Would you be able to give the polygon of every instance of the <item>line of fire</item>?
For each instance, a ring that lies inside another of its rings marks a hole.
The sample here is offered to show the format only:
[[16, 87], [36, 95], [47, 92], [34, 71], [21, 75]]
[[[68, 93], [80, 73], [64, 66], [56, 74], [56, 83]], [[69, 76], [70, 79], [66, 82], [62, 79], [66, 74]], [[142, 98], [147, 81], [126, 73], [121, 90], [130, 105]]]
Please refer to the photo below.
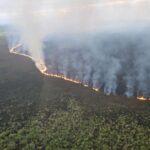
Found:
[[[85, 87], [89, 87], [93, 90], [97, 92], [101, 91], [100, 90], [100, 89], [96, 87], [92, 87], [92, 88], [87, 84], [83, 84], [81, 81], [72, 79], [64, 76], [62, 75], [48, 73], [48, 69], [45, 64], [41, 61], [39, 59], [39, 62], [36, 62], [35, 61], [35, 60], [32, 56], [25, 54], [17, 52], [16, 49], [22, 46], [22, 44], [19, 44], [9, 50], [10, 53], [23, 56], [30, 58], [32, 61], [36, 63], [35, 64], [36, 66], [41, 73], [46, 76], [58, 78], [71, 82], [77, 84], [81, 84]], [[139, 96], [138, 95], [137, 100], [142, 101], [150, 101], [150, 98], [149, 97]]]

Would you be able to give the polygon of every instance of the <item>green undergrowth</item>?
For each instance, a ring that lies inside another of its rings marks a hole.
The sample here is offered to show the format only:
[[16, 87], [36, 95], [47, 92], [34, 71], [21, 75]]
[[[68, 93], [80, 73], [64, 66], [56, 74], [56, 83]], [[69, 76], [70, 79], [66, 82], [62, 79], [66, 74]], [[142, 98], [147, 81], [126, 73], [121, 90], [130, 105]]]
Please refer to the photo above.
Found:
[[146, 150], [150, 149], [150, 128], [141, 124], [133, 117], [129, 115], [119, 115], [114, 119], [108, 118], [101, 115], [91, 115], [87, 116], [82, 106], [74, 100], [69, 99], [67, 103], [67, 110], [58, 110], [53, 113], [49, 115], [44, 110], [40, 112], [30, 120], [21, 124], [17, 122], [11, 122], [9, 127], [4, 127], [0, 128], [0, 149], [3, 150], [65, 150], [117, 150], [125, 150], [129, 149], [136, 150]]

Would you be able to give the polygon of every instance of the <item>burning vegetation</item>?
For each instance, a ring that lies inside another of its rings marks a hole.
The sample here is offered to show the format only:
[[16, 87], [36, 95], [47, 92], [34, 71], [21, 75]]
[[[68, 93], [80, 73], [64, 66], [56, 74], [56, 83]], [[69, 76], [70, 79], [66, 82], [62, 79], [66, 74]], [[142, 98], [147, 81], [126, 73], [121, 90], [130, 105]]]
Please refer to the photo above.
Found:
[[150, 101], [150, 98], [147, 98], [143, 96], [138, 96], [137, 99], [141, 101]]
[[[18, 45], [10, 49], [10, 53], [11, 53], [27, 57], [31, 59], [33, 61], [34, 61], [36, 66], [41, 73], [46, 76], [58, 78], [71, 82], [77, 84], [81, 84], [85, 87], [91, 87], [87, 84], [83, 84], [81, 81], [72, 79], [64, 76], [63, 75], [53, 74], [48, 72], [48, 68], [46, 67], [45, 63], [42, 63], [44, 62], [39, 60], [37, 63], [37, 60], [36, 62], [34, 58], [29, 55], [17, 52], [16, 49], [22, 46], [23, 45], [19, 44]], [[150, 98], [147, 98], [143, 96], [137, 96], [137, 100], [142, 101], [150, 101]], [[91, 89], [97, 92], [99, 92], [100, 89], [95, 87], [92, 87]], [[109, 95], [108, 93], [107, 95]]]
[[[74, 84], [55, 78], [51, 78], [47, 77], [43, 79], [40, 72], [39, 73], [29, 59], [21, 59], [16, 55], [21, 55], [20, 49], [11, 50], [11, 53], [16, 52], [11, 58], [10, 54], [7, 51], [7, 44], [5, 48], [0, 49], [0, 59], [1, 75], [0, 82], [2, 86], [0, 88], [1, 93], [0, 118], [0, 143], [1, 149], [80, 149], [112, 149], [149, 149], [149, 122], [150, 118], [149, 103], [141, 103], [132, 98], [128, 99], [123, 96], [112, 96], [114, 95], [107, 96], [101, 92], [93, 92], [88, 88], [84, 88], [83, 86]], [[48, 66], [43, 65], [41, 60], [40, 63], [35, 66], [41, 68], [42, 72], [48, 70]]]
[[[71, 82], [77, 84], [81, 84], [85, 87], [89, 87], [89, 85], [85, 84], [84, 85], [81, 81], [72, 79], [64, 76], [62, 75], [55, 74], [49, 73], [48, 74], [48, 69], [45, 64], [44, 62], [43, 64], [43, 62], [39, 60], [38, 62], [35, 62], [35, 59], [29, 55], [23, 54], [16, 51], [16, 49], [22, 46], [23, 45], [19, 44], [17, 46], [10, 49], [10, 53], [19, 55], [24, 56], [29, 58], [33, 61], [34, 61], [36, 66], [41, 73], [46, 76], [58, 78]], [[93, 87], [92, 86], [92, 90], [96, 91], [97, 93], [99, 90], [99, 88]]]

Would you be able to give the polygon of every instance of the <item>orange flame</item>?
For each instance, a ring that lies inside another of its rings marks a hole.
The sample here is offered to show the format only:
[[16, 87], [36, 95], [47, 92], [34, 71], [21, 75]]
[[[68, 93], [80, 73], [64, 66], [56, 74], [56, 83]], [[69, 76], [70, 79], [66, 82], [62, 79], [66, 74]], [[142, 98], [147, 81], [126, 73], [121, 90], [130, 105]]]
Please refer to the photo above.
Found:
[[138, 100], [143, 101], [150, 101], [150, 98], [147, 98], [143, 96], [141, 96], [137, 97]]
[[[36, 62], [34, 58], [26, 54], [23, 54], [16, 51], [16, 49], [22, 46], [23, 45], [19, 44], [17, 46], [12, 48], [11, 50], [10, 48], [10, 53], [11, 53], [23, 56], [30, 58], [33, 62], [35, 62], [36, 67], [38, 68], [40, 72], [46, 76], [58, 78], [71, 82], [78, 84], [81, 84], [85, 87], [91, 87], [87, 84], [83, 84], [81, 81], [72, 79], [62, 75], [52, 74], [53, 73], [48, 73], [48, 69], [44, 63], [42, 62], [44, 61], [39, 60], [39, 62]], [[141, 96], [137, 97], [138, 100], [143, 101], [150, 101], [150, 98], [145, 98], [144, 96]], [[99, 92], [100, 89], [96, 87], [93, 87], [92, 89], [97, 92]], [[109, 95], [111, 94], [106, 94]]]
[[[23, 54], [16, 51], [16, 49], [22, 46], [23, 45], [19, 44], [15, 47], [14, 47], [8, 51], [10, 52], [10, 53], [18, 55], [24, 56], [31, 59], [34, 63], [35, 62], [36, 67], [38, 68], [40, 72], [46, 76], [58, 78], [68, 81], [73, 83], [80, 84], [81, 84], [85, 87], [89, 87], [89, 85], [85, 84], [84, 85], [81, 81], [72, 79], [65, 76], [56, 74], [48, 73], [48, 69], [44, 63], [42, 62], [44, 61], [39, 60], [39, 62], [36, 62], [34, 58], [26, 54]], [[99, 91], [99, 88], [93, 87], [92, 89], [97, 92]]]

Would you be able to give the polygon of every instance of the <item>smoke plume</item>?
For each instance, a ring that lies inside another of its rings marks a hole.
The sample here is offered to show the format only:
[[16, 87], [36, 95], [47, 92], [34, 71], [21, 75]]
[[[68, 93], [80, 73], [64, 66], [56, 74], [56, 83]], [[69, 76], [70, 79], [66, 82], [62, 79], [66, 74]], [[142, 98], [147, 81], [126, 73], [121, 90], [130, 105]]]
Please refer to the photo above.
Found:
[[6, 13], [11, 19], [14, 25], [18, 30], [19, 35], [12, 39], [13, 40], [17, 38], [20, 39], [12, 42], [13, 46], [18, 43], [21, 42], [24, 48], [20, 51], [27, 49], [30, 55], [35, 58], [35, 63], [40, 62], [47, 65], [50, 73], [58, 74], [81, 81], [84, 83], [94, 87], [102, 88], [106, 94], [124, 94], [129, 97], [135, 95], [143, 95], [147, 96], [150, 95], [149, 88], [150, 90], [150, 67], [149, 63], [150, 57], [150, 27], [149, 29], [150, 21], [150, 0], [70, 0], [38, 0], [40, 1], [32, 0], [15, 0], [13, 1], [7, 0], [2, 4], [6, 3], [7, 7], [3, 7], [2, 11]]

